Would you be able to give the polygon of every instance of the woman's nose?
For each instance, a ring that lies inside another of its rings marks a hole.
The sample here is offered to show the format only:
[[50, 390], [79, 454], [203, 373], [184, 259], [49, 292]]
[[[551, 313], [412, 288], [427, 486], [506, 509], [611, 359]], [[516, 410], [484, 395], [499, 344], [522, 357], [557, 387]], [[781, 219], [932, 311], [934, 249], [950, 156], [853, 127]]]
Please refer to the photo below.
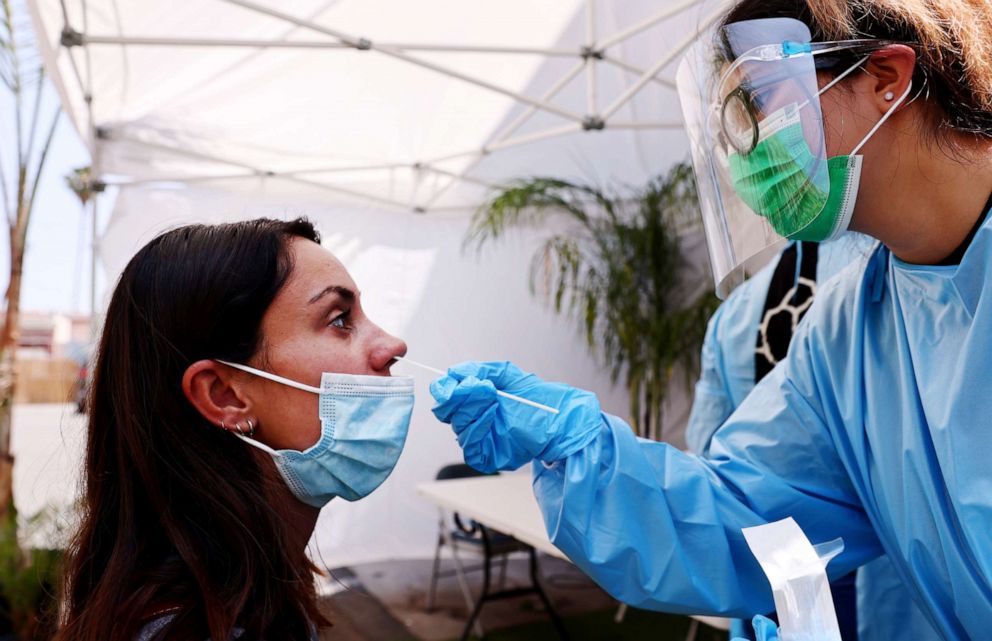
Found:
[[388, 369], [394, 358], [405, 356], [407, 352], [407, 345], [403, 340], [380, 330], [381, 334], [370, 355], [371, 359], [370, 366], [374, 371], [389, 374]]

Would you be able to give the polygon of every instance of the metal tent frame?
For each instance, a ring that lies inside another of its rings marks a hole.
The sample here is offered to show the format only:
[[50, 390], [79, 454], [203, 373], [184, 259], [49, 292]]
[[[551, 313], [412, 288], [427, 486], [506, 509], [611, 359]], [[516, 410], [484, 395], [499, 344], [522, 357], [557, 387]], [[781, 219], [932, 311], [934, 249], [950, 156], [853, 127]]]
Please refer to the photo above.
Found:
[[[469, 175], [481, 159], [492, 153], [585, 131], [682, 129], [681, 121], [620, 120], [615, 117], [646, 85], [654, 84], [674, 90], [675, 82], [658, 75], [721, 16], [724, 6], [723, 2], [648, 70], [634, 66], [608, 50], [682, 12], [703, 4], [706, 0], [685, 0], [663, 8], [652, 16], [599, 40], [595, 15], [597, 0], [585, 0], [585, 42], [573, 49], [381, 42], [334, 29], [249, 0], [218, 0], [319, 35], [311, 40], [113, 36], [88, 32], [87, 0], [81, 0], [82, 25], [71, 25], [65, 0], [61, 0], [64, 23], [61, 38], [62, 50], [67, 52], [75, 80], [87, 107], [88, 144], [93, 159], [93, 175], [101, 187], [258, 178], [275, 178], [352, 197], [394, 209], [424, 213], [444, 210], [436, 204], [451, 187], [461, 182], [493, 187]], [[93, 109], [91, 48], [106, 46], [137, 47], [191, 47], [214, 48], [355, 50], [388, 57], [447, 76], [512, 99], [527, 108], [482, 146], [434, 158], [369, 165], [306, 168], [292, 171], [280, 171], [176, 147], [128, 138], [94, 121]], [[538, 97], [532, 97], [417, 56], [417, 53], [525, 54], [559, 58], [574, 58], [577, 62]], [[197, 176], [159, 176], [137, 180], [103, 177], [100, 172], [99, 153], [101, 141], [124, 140], [166, 152], [231, 167], [231, 173]], [[315, 180], [317, 176], [347, 172], [381, 172], [405, 169], [445, 180], [420, 202], [406, 202]], [[597, 73], [603, 64], [637, 75], [637, 79], [607, 103], [597, 92]], [[584, 72], [586, 79], [586, 113], [577, 113], [552, 102], [560, 91]], [[516, 133], [540, 111], [560, 118], [564, 123], [528, 133]], [[444, 162], [462, 158], [471, 160], [463, 170], [454, 173], [437, 166]]]

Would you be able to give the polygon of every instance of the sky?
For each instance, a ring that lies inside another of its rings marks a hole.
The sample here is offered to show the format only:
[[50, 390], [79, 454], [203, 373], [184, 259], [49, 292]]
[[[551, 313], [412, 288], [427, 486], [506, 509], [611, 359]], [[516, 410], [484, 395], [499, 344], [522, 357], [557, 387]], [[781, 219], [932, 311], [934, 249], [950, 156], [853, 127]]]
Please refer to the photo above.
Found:
[[[28, 234], [22, 290], [21, 309], [30, 311], [88, 313], [90, 306], [90, 212], [83, 212], [79, 200], [66, 185], [64, 177], [75, 169], [89, 164], [89, 155], [82, 141], [67, 117], [63, 115], [60, 120], [40, 183]], [[9, 186], [13, 184], [12, 170], [15, 159], [14, 114], [13, 103], [4, 86], [0, 88], [0, 138], [0, 155]], [[9, 281], [10, 252], [7, 228], [4, 224], [0, 244], [0, 288], [5, 292]], [[46, 83], [42, 103], [43, 123], [51, 122], [49, 116], [59, 104], [57, 93]], [[110, 202], [101, 204], [100, 227], [106, 223]], [[98, 267], [98, 301], [102, 300], [103, 276]]]

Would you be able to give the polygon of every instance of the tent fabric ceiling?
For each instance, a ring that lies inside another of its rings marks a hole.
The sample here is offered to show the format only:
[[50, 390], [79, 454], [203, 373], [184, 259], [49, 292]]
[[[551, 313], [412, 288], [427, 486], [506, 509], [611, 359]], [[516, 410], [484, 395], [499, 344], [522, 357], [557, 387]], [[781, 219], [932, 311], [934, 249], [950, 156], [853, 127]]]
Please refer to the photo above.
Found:
[[172, 4], [146, 0], [40, 0], [31, 4], [42, 47], [73, 122], [90, 145], [95, 162], [108, 181], [129, 184], [264, 176], [324, 187], [330, 197], [358, 198], [398, 211], [470, 212], [489, 189], [515, 177], [542, 174], [603, 183], [638, 184], [686, 155], [672, 80], [681, 50], [719, 15], [722, 2], [695, 0], [660, 3], [637, 0], [504, 0], [499, 3], [468, 3], [455, 0], [288, 0], [204, 0]]

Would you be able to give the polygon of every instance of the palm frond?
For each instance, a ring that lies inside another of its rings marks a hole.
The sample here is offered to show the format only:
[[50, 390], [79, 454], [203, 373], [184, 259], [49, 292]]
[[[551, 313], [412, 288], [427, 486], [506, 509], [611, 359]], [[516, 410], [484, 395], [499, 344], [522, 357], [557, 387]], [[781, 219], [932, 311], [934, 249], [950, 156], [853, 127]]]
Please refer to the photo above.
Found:
[[698, 204], [694, 180], [688, 164], [681, 164], [653, 180], [640, 193], [612, 195], [602, 189], [551, 178], [536, 178], [515, 182], [493, 195], [474, 217], [466, 242], [480, 248], [506, 234], [513, 227], [540, 225], [556, 214], [575, 224], [547, 239], [531, 260], [530, 291], [547, 296], [556, 312], [572, 317], [582, 330], [591, 351], [602, 359], [614, 382], [623, 378], [629, 391], [631, 418], [635, 428], [660, 436], [663, 405], [674, 371], [685, 372], [687, 386], [698, 370], [699, 352], [709, 314], [715, 309], [713, 294], [689, 295], [699, 284], [686, 284], [683, 271], [684, 262], [678, 232], [699, 224]]

